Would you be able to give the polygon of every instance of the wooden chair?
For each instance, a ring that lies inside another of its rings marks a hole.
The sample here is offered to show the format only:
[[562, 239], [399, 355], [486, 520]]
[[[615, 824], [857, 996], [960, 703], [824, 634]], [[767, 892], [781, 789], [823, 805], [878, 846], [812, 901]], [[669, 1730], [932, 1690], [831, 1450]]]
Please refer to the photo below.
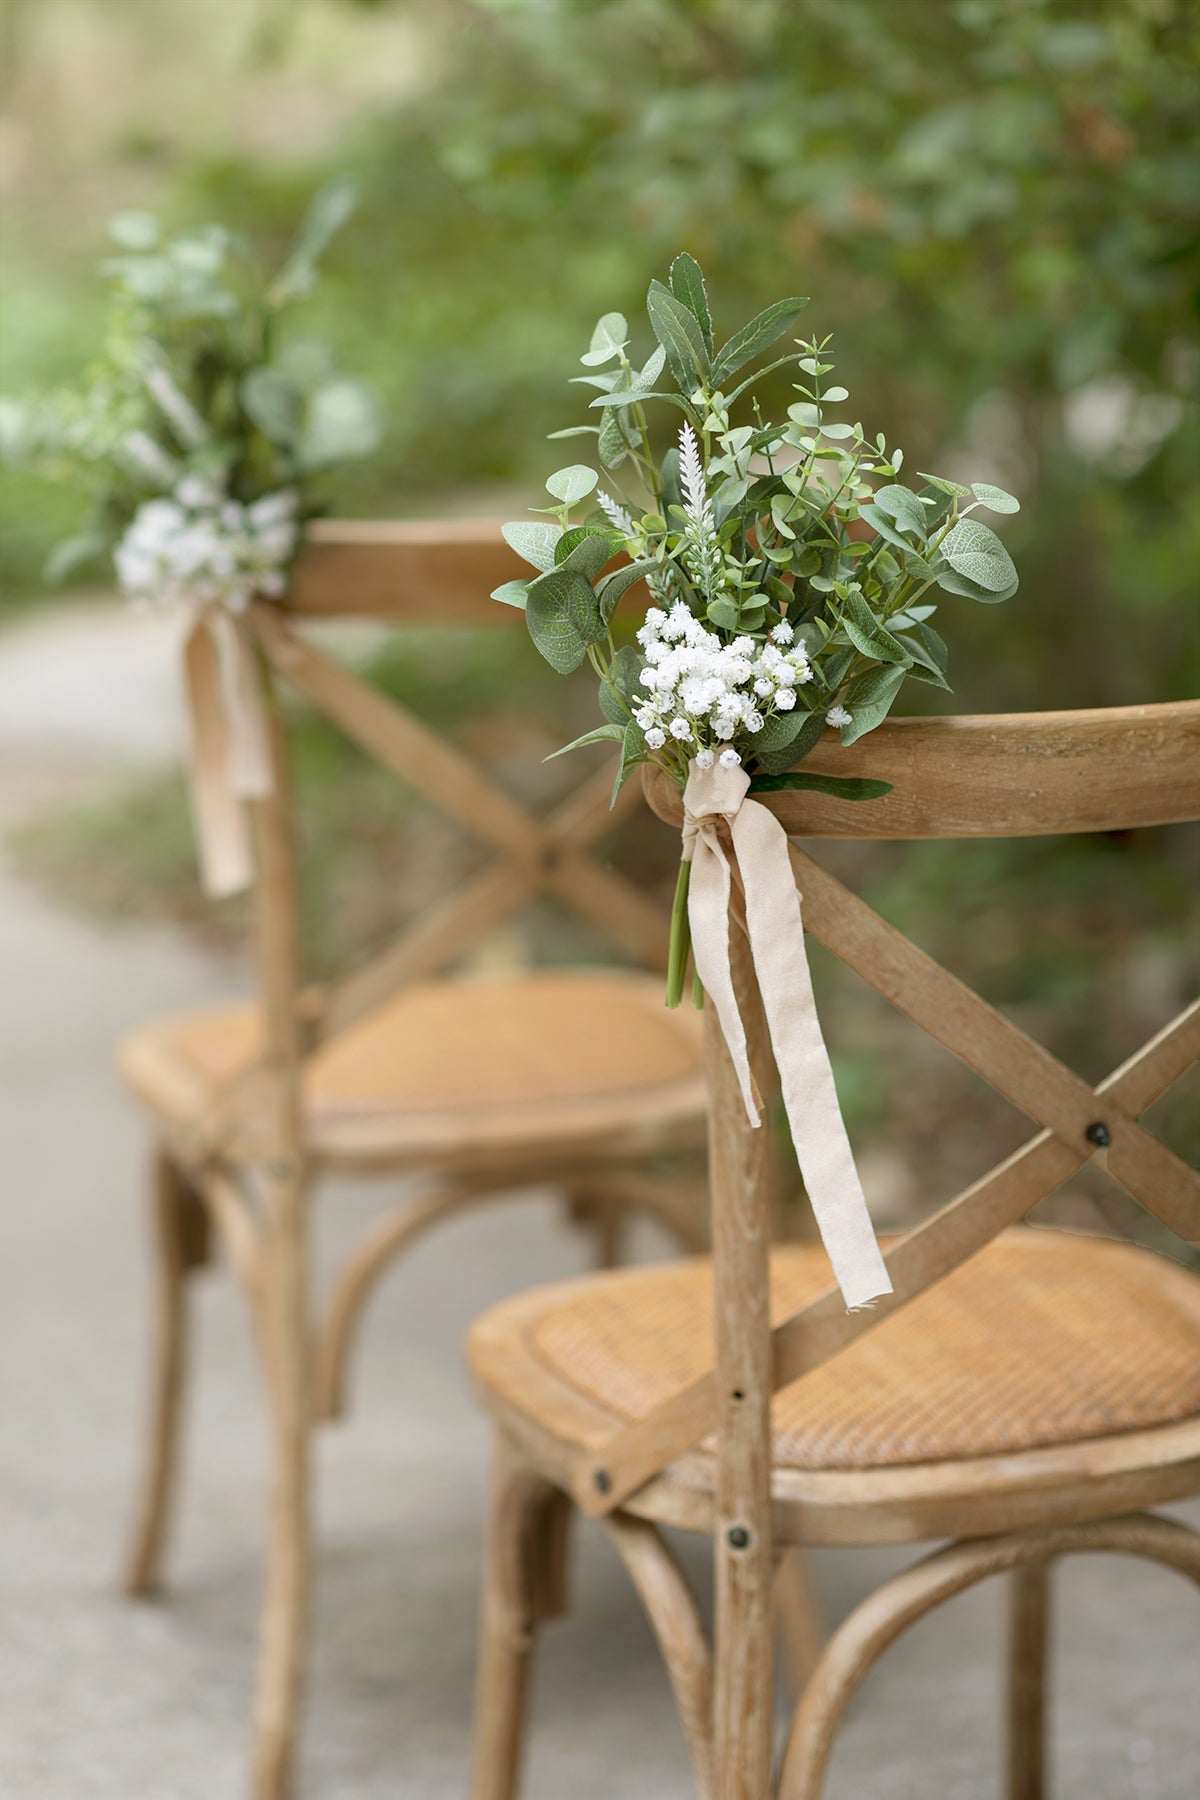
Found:
[[[1009, 1785], [1010, 1800], [1038, 1800], [1043, 1792], [1042, 1723], [1048, 1564], [1075, 1551], [1114, 1551], [1149, 1557], [1200, 1578], [1200, 1535], [1143, 1509], [1200, 1492], [1200, 1283], [1181, 1266], [1131, 1244], [1027, 1227], [1019, 1220], [1090, 1160], [1187, 1241], [1200, 1240], [1200, 1178], [1137, 1120], [1200, 1054], [1200, 1004], [1189, 1008], [1094, 1089], [889, 925], [801, 849], [791, 850], [807, 928], [878, 991], [1024, 1111], [1036, 1126], [1029, 1142], [886, 1250], [894, 1294], [871, 1310], [847, 1313], [818, 1246], [768, 1249], [763, 1132], [751, 1130], [713, 1009], [706, 1007], [713, 1259], [597, 1275], [506, 1300], [475, 1325], [468, 1348], [475, 1386], [499, 1433], [483, 1606], [472, 1800], [511, 1800], [516, 1791], [526, 1673], [535, 1629], [561, 1606], [564, 1526], [572, 1504], [603, 1519], [647, 1610], [667, 1665], [700, 1793], [708, 1800], [816, 1800], [839, 1719], [869, 1667], [905, 1627], [948, 1596], [1002, 1571], [1012, 1582]], [[1200, 816], [1200, 702], [1090, 712], [894, 721], [848, 751], [830, 739], [805, 767], [888, 778], [895, 791], [867, 807], [800, 793], [770, 797], [789, 835], [900, 838], [1034, 835], [1150, 825]], [[896, 1544], [941, 1537], [953, 1542], [877, 1590], [834, 1634], [805, 1687], [778, 1770], [774, 1767], [771, 1610], [772, 1571], [788, 1546]], [[713, 1534], [716, 1608], [712, 1650], [682, 1571], [660, 1534], [664, 1524]], [[768, 1053], [747, 945], [734, 931], [735, 982], [761, 1089]], [[646, 785], [654, 810], [678, 828], [679, 791], [657, 774]]]
[[[645, 894], [589, 853], [610, 827], [611, 766], [588, 779], [546, 818], [534, 817], [452, 745], [315, 647], [296, 627], [311, 619], [356, 616], [406, 623], [522, 625], [520, 613], [487, 600], [490, 587], [518, 571], [495, 526], [316, 526], [286, 601], [254, 606], [238, 626], [266, 684], [290, 686], [497, 853], [493, 863], [417, 921], [366, 966], [320, 993], [300, 984], [294, 830], [281, 712], [269, 697], [274, 791], [252, 806], [260, 997], [256, 1003], [158, 1020], [133, 1031], [118, 1049], [121, 1072], [155, 1119], [159, 1142], [152, 1195], [158, 1322], [147, 1466], [125, 1585], [135, 1595], [152, 1590], [159, 1576], [176, 1460], [185, 1353], [185, 1297], [191, 1275], [207, 1260], [213, 1224], [248, 1299], [262, 1355], [271, 1419], [273, 1488], [254, 1738], [254, 1793], [263, 1800], [285, 1793], [301, 1683], [308, 1581], [310, 1422], [341, 1411], [351, 1341], [367, 1296], [388, 1262], [437, 1222], [535, 1183], [556, 1185], [611, 1249], [613, 1221], [629, 1208], [649, 1210], [694, 1248], [705, 1242], [701, 1173], [705, 1116], [701, 1031], [689, 1012], [665, 1013], [660, 978], [621, 970], [540, 972], [487, 981], [450, 981], [441, 974], [474, 942], [536, 895], [550, 894], [601, 928], [645, 969], [666, 966], [667, 917]], [[328, 1169], [424, 1179], [417, 1197], [383, 1215], [345, 1266], [316, 1333], [309, 1291], [308, 1210], [313, 1183]], [[627, 788], [614, 817], [641, 801]]]

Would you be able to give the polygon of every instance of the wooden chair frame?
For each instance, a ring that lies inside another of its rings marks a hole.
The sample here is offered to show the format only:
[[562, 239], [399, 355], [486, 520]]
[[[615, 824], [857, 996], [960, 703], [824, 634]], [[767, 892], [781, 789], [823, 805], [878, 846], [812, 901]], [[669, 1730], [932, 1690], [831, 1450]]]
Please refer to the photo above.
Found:
[[[1200, 1243], [1200, 1176], [1139, 1124], [1140, 1114], [1200, 1056], [1200, 1002], [1188, 1008], [1094, 1089], [881, 918], [797, 846], [791, 852], [807, 928], [902, 1012], [1023, 1110], [1039, 1128], [1027, 1143], [890, 1247], [886, 1259], [895, 1292], [872, 1309], [849, 1314], [835, 1288], [772, 1327], [769, 1315], [769, 1222], [763, 1133], [752, 1131], [713, 1008], [706, 1009], [715, 1335], [713, 1367], [636, 1422], [616, 1428], [580, 1407], [572, 1433], [538, 1425], [538, 1409], [496, 1403], [510, 1481], [529, 1481], [529, 1468], [606, 1524], [643, 1597], [666, 1661], [704, 1800], [817, 1800], [839, 1716], [871, 1663], [905, 1626], [953, 1593], [997, 1571], [1013, 1574], [1009, 1800], [1041, 1800], [1046, 1568], [1053, 1558], [1091, 1549], [1149, 1556], [1200, 1579], [1200, 1535], [1135, 1509], [1200, 1491], [1200, 1421], [1163, 1429], [1152, 1457], [1144, 1434], [1024, 1455], [1022, 1486], [1002, 1462], [881, 1469], [846, 1480], [771, 1469], [770, 1398], [881, 1323], [987, 1245], [1090, 1160], [1183, 1239]], [[886, 799], [859, 808], [811, 793], [770, 795], [768, 803], [791, 836], [922, 837], [1014, 836], [1128, 828], [1200, 818], [1200, 701], [1085, 713], [894, 721], [849, 751], [824, 742], [806, 765], [832, 773], [880, 775], [896, 784]], [[885, 1519], [893, 1542], [955, 1534], [961, 1541], [889, 1583], [854, 1613], [819, 1658], [790, 1731], [781, 1769], [773, 1769], [772, 1586], [782, 1547], [803, 1542], [860, 1543]], [[512, 1800], [519, 1729], [497, 1696], [528, 1648], [504, 1633], [515, 1583], [529, 1593], [530, 1571], [509, 1557], [507, 1596], [497, 1593], [494, 1562], [484, 1598], [474, 1800]], [[682, 1576], [658, 1531], [663, 1522], [713, 1532], [716, 1610], [711, 1650]], [[760, 1087], [771, 1057], [747, 943], [732, 932], [734, 982]], [[682, 824], [679, 790], [654, 771], [645, 784], [652, 807], [674, 827]], [[697, 1472], [698, 1445], [715, 1432], [715, 1474]]]
[[[490, 588], [517, 571], [496, 526], [324, 526], [314, 527], [286, 601], [254, 604], [235, 626], [262, 675], [269, 726], [272, 791], [250, 805], [259, 980], [264, 1028], [263, 1050], [197, 1113], [161, 1123], [152, 1199], [159, 1332], [146, 1469], [125, 1584], [130, 1593], [145, 1594], [158, 1585], [174, 1483], [185, 1367], [185, 1300], [188, 1277], [208, 1260], [213, 1225], [248, 1301], [265, 1376], [272, 1435], [272, 1492], [254, 1735], [253, 1790], [258, 1800], [277, 1800], [288, 1791], [301, 1687], [309, 1575], [309, 1438], [312, 1423], [342, 1411], [348, 1357], [365, 1302], [386, 1266], [435, 1223], [530, 1185], [551, 1182], [562, 1188], [576, 1216], [598, 1229], [602, 1256], [615, 1254], [615, 1223], [628, 1209], [650, 1212], [693, 1249], [705, 1241], [700, 1196], [704, 1093], [698, 1076], [686, 1118], [659, 1120], [650, 1095], [619, 1142], [587, 1128], [586, 1115], [569, 1101], [546, 1103], [543, 1143], [496, 1126], [478, 1139], [448, 1137], [437, 1156], [360, 1134], [351, 1154], [315, 1153], [306, 1132], [302, 1084], [312, 1055], [417, 978], [441, 972], [473, 942], [540, 892], [552, 894], [652, 970], [666, 967], [667, 917], [629, 882], [593, 859], [595, 844], [639, 799], [629, 788], [610, 812], [611, 767], [587, 778], [543, 820], [533, 816], [454, 747], [295, 632], [296, 620], [363, 616], [405, 623], [520, 625], [520, 615], [487, 599]], [[287, 683], [497, 854], [496, 860], [349, 977], [318, 992], [301, 983], [294, 830], [284, 727], [273, 689]], [[433, 1190], [381, 1216], [348, 1261], [334, 1288], [323, 1325], [313, 1333], [307, 1211], [316, 1174], [336, 1166], [433, 1174]], [[660, 1172], [647, 1167], [647, 1155], [671, 1158]]]

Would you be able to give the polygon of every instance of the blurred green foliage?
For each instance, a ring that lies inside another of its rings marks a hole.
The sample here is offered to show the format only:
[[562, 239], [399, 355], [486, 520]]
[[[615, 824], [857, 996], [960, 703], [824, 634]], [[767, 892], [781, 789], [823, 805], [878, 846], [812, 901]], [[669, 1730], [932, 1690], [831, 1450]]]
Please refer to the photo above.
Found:
[[[493, 483], [527, 484], [551, 467], [541, 434], [567, 422], [562, 383], [597, 312], [614, 306], [638, 318], [647, 279], [681, 246], [698, 255], [736, 320], [778, 290], [810, 292], [812, 329], [831, 329], [846, 382], [917, 467], [969, 468], [1022, 494], [1027, 507], [1009, 543], [1022, 574], [1022, 598], [1002, 618], [964, 614], [958, 704], [986, 706], [1125, 701], [1193, 691], [1200, 536], [1193, 493], [1200, 439], [1200, 351], [1194, 325], [1200, 183], [1195, 96], [1200, 14], [1185, 0], [965, 0], [897, 7], [882, 0], [446, 0], [434, 9], [409, 0], [321, 0], [321, 6], [260, 8], [243, 44], [245, 79], [266, 60], [284, 65], [315, 10], [365, 32], [384, 14], [407, 25], [412, 78], [400, 96], [368, 99], [310, 156], [298, 140], [270, 153], [244, 145], [156, 153], [131, 123], [108, 156], [153, 166], [153, 199], [181, 223], [217, 218], [281, 245], [317, 180], [352, 171], [364, 200], [318, 305], [318, 323], [384, 390], [390, 430], [370, 470], [341, 477], [334, 502], [347, 510], [413, 514]], [[23, 356], [34, 375], [82, 356], [97, 304], [44, 224], [20, 230], [4, 287], [11, 320], [4, 385]], [[64, 511], [24, 486], [11, 499], [6, 573], [20, 592]]]

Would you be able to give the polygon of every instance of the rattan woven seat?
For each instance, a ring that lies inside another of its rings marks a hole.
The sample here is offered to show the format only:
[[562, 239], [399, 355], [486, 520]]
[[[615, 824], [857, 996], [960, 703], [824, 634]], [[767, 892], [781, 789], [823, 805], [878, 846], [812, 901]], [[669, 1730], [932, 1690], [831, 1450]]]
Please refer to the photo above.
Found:
[[[664, 1010], [659, 980], [631, 974], [574, 971], [455, 982], [426, 982], [407, 988], [318, 1050], [306, 1067], [304, 1093], [313, 1146], [335, 1156], [423, 1151], [430, 1140], [451, 1136], [464, 1146], [594, 1133], [598, 1141], [615, 1132], [625, 1141], [641, 1126], [663, 1137], [674, 1125], [694, 1139], [703, 1104], [700, 1034], [694, 1014]], [[236, 1005], [159, 1019], [142, 1025], [118, 1046], [118, 1067], [135, 1094], [161, 1117], [182, 1122], [202, 1110], [216, 1091], [262, 1052], [262, 1014], [254, 1005]]]
[[[891, 1469], [916, 1477], [936, 1463], [1007, 1465], [1015, 1486], [1028, 1478], [1022, 1461], [1037, 1453], [1059, 1452], [1059, 1473], [1071, 1446], [1115, 1437], [1131, 1451], [1159, 1432], [1194, 1428], [1200, 1456], [1200, 1282], [1181, 1268], [1125, 1243], [1019, 1228], [1004, 1234], [976, 1257], [813, 1373], [779, 1392], [773, 1402], [773, 1460], [777, 1470], [833, 1480], [831, 1490], [850, 1503], [855, 1474]], [[535, 1432], [548, 1426], [587, 1448], [618, 1423], [644, 1418], [711, 1365], [713, 1285], [707, 1257], [592, 1276], [503, 1302], [478, 1321], [470, 1341], [470, 1365], [485, 1400], [509, 1421], [523, 1412]], [[818, 1297], [830, 1284], [828, 1261], [818, 1245], [780, 1247], [772, 1258], [772, 1315], [778, 1320]], [[713, 1467], [708, 1445], [679, 1468], [685, 1486], [695, 1487]], [[662, 1499], [660, 1483], [649, 1495], [656, 1515]]]

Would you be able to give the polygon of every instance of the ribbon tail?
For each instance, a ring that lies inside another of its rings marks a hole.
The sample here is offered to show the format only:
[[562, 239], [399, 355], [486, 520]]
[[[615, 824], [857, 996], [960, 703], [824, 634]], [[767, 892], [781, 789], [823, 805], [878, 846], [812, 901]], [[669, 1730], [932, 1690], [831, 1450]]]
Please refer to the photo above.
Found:
[[225, 611], [218, 611], [210, 617], [210, 628], [217, 641], [227, 727], [228, 776], [234, 795], [244, 799], [261, 799], [272, 792], [273, 780], [269, 730], [259, 665], [242, 632]]
[[244, 812], [229, 780], [229, 745], [218, 649], [206, 621], [199, 621], [190, 631], [183, 651], [189, 722], [191, 779], [190, 787], [203, 888], [213, 897], [223, 897], [239, 892], [251, 885], [253, 868]]
[[761, 1102], [750, 1067], [745, 1031], [736, 1000], [731, 971], [729, 947], [729, 916], [731, 873], [724, 853], [703, 827], [691, 842], [693, 864], [688, 893], [688, 912], [694, 962], [705, 992], [715, 1006], [751, 1125], [757, 1128], [761, 1125]]
[[893, 1290], [876, 1238], [845, 1128], [815, 1004], [805, 943], [800, 901], [788, 855], [786, 834], [772, 814], [756, 802], [747, 801], [732, 822], [733, 839], [744, 884], [748, 931], [795, 1148], [820, 1234], [848, 1309], [861, 1308]]

